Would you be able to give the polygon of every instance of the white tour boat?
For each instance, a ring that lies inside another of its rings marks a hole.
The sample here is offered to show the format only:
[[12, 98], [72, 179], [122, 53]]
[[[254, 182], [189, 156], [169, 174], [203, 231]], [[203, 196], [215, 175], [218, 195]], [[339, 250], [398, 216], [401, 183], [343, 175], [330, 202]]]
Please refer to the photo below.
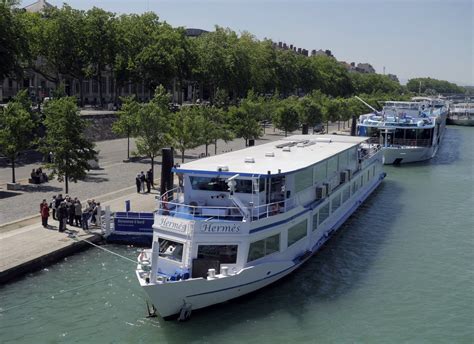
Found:
[[466, 126], [474, 126], [474, 103], [455, 103], [450, 106], [448, 118], [447, 123], [450, 124]]
[[166, 318], [177, 316], [186, 319], [191, 311], [229, 300], [265, 287], [294, 271], [322, 246], [328, 239], [377, 187], [385, 177], [380, 146], [368, 142], [369, 138], [334, 135], [297, 135], [277, 141], [187, 163], [172, 169], [178, 175], [180, 186], [163, 194], [158, 200], [158, 209], [155, 214], [152, 250], [144, 250], [138, 258], [136, 274], [141, 285], [159, 314]]
[[422, 161], [430, 159], [436, 155], [438, 149], [443, 136], [446, 124], [447, 110], [445, 102], [441, 100], [435, 99], [416, 97], [411, 102], [397, 101], [391, 101], [385, 102], [382, 112], [360, 115], [357, 127], [357, 136], [372, 137], [372, 142], [378, 143], [383, 147], [385, 164], [396, 164]]

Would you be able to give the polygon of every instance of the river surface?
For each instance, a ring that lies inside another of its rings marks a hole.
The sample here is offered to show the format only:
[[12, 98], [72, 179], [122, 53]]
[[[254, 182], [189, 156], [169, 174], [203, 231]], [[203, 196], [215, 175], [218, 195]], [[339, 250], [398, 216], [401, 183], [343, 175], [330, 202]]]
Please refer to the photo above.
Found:
[[[278, 283], [249, 296], [195, 313], [187, 323], [167, 322], [159, 318], [146, 318], [145, 297], [134, 276], [134, 264], [95, 248], [70, 257], [54, 265], [0, 288], [0, 343], [295, 343], [474, 343], [474, 193], [473, 188], [474, 128], [451, 127], [447, 129], [445, 137], [437, 156], [429, 162], [397, 167], [386, 166], [387, 177], [380, 187], [341, 228], [325, 247], [300, 269]], [[109, 249], [135, 260], [137, 248], [107, 245]]]

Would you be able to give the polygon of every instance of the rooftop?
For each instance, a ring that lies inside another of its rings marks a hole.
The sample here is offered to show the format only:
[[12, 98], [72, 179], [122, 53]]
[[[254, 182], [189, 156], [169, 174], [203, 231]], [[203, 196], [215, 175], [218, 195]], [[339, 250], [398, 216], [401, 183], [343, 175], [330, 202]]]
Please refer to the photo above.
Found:
[[299, 170], [329, 158], [334, 155], [357, 145], [368, 139], [365, 137], [355, 137], [340, 135], [296, 135], [284, 139], [223, 154], [201, 159], [184, 164], [174, 170], [177, 172], [189, 173], [194, 171], [199, 172], [209, 172], [217, 174], [228, 175], [238, 174], [250, 176], [251, 175], [267, 175], [268, 171], [273, 175], [281, 173], [287, 173]]

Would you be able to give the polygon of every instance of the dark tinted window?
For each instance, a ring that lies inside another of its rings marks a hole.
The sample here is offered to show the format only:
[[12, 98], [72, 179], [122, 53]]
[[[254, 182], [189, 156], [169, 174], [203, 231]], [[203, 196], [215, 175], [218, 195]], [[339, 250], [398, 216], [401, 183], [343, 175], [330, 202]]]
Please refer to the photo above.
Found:
[[213, 259], [219, 260], [220, 264], [232, 264], [236, 263], [237, 255], [237, 251], [238, 245], [199, 245], [198, 250], [198, 258]]

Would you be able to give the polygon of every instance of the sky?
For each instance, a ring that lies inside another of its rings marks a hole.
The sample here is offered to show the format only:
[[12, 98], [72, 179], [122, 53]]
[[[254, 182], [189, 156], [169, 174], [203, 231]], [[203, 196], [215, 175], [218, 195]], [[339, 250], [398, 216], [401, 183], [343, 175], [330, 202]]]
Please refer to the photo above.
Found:
[[[118, 13], [141, 13], [149, 10], [157, 13], [161, 19], [172, 25], [212, 30], [215, 25], [230, 28], [238, 32], [249, 31], [259, 39], [268, 38], [276, 42], [280, 41], [310, 50], [315, 49], [329, 49], [338, 60], [349, 62], [367, 62], [372, 64], [378, 73], [395, 73], [402, 82], [415, 77], [431, 77], [450, 81], [463, 85], [474, 85], [474, 6], [472, 0], [332, 0], [130, 0], [67, 0], [68, 4], [75, 8], [88, 9], [94, 6]], [[61, 6], [64, 1], [48, 0], [52, 5]], [[23, 0], [23, 5], [33, 2]]]

